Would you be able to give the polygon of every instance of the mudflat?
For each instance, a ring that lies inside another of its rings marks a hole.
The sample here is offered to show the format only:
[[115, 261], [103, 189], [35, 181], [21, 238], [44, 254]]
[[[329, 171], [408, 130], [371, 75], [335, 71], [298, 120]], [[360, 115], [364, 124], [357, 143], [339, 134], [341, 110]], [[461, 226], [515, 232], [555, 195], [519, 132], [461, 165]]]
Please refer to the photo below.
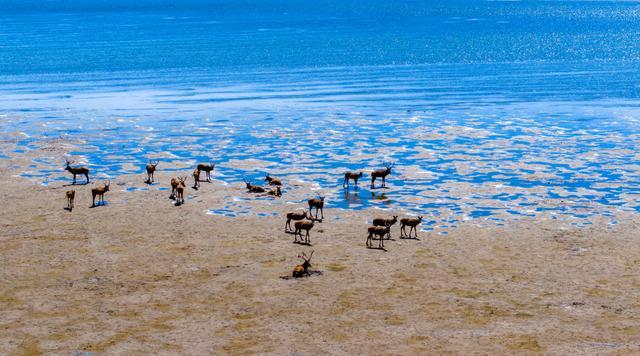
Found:
[[[202, 183], [200, 190], [187, 189], [187, 202], [178, 208], [168, 197], [169, 178], [178, 174], [157, 169], [155, 185], [146, 186], [143, 166], [138, 174], [111, 178], [111, 190], [105, 195], [106, 205], [91, 209], [90, 189], [101, 185], [99, 178], [86, 185], [67, 186], [68, 182], [56, 181], [45, 185], [18, 176], [35, 156], [61, 153], [62, 147], [52, 147], [0, 160], [2, 211], [0, 218], [0, 350], [8, 354], [68, 354], [79, 352], [114, 354], [235, 354], [258, 353], [289, 354], [539, 353], [590, 354], [635, 354], [640, 352], [640, 274], [639, 219], [633, 214], [616, 216], [617, 226], [596, 218], [590, 226], [577, 227], [545, 219], [524, 219], [498, 227], [481, 227], [468, 220], [444, 235], [421, 232], [419, 240], [399, 239], [399, 225], [392, 226], [392, 240], [385, 241], [386, 251], [365, 248], [367, 221], [386, 213], [376, 210], [354, 211], [325, 208], [325, 219], [311, 230], [311, 247], [293, 243], [293, 235], [284, 232], [285, 213], [305, 206], [266, 199], [256, 200], [239, 184]], [[274, 215], [229, 217], [207, 214], [211, 206], [222, 206], [229, 197], [239, 197]], [[288, 279], [295, 265], [302, 262], [296, 255], [314, 250], [310, 278]], [[65, 211], [65, 190], [76, 189], [75, 210]]]

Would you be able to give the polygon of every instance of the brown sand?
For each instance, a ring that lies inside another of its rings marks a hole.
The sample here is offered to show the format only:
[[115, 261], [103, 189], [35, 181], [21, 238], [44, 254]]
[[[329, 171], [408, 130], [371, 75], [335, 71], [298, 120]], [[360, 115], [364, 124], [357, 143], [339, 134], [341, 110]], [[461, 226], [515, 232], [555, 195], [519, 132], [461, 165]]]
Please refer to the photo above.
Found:
[[[568, 229], [552, 221], [524, 221], [501, 228], [480, 228], [469, 222], [444, 236], [422, 233], [421, 240], [398, 240], [398, 225], [391, 230], [395, 240], [386, 242], [387, 251], [365, 249], [366, 222], [376, 211], [355, 212], [326, 209], [327, 217], [340, 216], [340, 220], [327, 219], [312, 230], [312, 248], [292, 243], [292, 235], [283, 233], [284, 218], [250, 216], [231, 218], [204, 214], [207, 209], [223, 206], [225, 195], [246, 195], [238, 185], [203, 184], [199, 192], [187, 189], [192, 198], [179, 208], [172, 205], [165, 190], [125, 192], [124, 187], [143, 187], [144, 174], [113, 179], [107, 206], [90, 209], [90, 186], [77, 186], [76, 209], [71, 213], [63, 210], [65, 188], [60, 182], [47, 187], [16, 177], [27, 161], [26, 157], [0, 161], [0, 194], [3, 206], [0, 223], [0, 353], [21, 354], [91, 352], [113, 354], [235, 354], [258, 353], [289, 354], [539, 353], [552, 354], [640, 354], [640, 235], [636, 216], [620, 216], [621, 224], [614, 226], [597, 220], [590, 229]], [[298, 280], [280, 278], [291, 274], [299, 252], [315, 250], [312, 269], [323, 273]], [[166, 187], [170, 174], [159, 170], [155, 179]], [[274, 205], [279, 217], [296, 205]]]

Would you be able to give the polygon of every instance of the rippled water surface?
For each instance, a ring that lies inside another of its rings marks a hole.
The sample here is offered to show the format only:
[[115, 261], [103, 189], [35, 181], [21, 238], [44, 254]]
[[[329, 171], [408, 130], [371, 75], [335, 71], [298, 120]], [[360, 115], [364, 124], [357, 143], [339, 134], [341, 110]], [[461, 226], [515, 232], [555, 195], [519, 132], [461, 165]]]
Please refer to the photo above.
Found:
[[[31, 4], [8, 1], [10, 11], [0, 17], [0, 106], [3, 135], [19, 145], [17, 152], [0, 152], [0, 159], [37, 147], [39, 140], [61, 137], [81, 140], [71, 154], [104, 177], [139, 172], [149, 158], [161, 158], [161, 168], [181, 173], [198, 161], [216, 161], [215, 184], [239, 184], [244, 178], [259, 181], [268, 171], [287, 183], [283, 202], [298, 203], [301, 190], [327, 196], [329, 208], [407, 210], [427, 216], [428, 227], [448, 228], [468, 219], [495, 225], [524, 216], [545, 216], [588, 225], [591, 217], [640, 210], [640, 188], [638, 118], [640, 5], [633, 2], [437, 1], [405, 2], [247, 2], [203, 1], [189, 7], [162, 2], [54, 2]], [[46, 181], [70, 179], [60, 172], [61, 157], [47, 157], [23, 176]], [[370, 189], [368, 173], [385, 162], [396, 162], [386, 189]], [[211, 207], [211, 213], [234, 216], [253, 212], [244, 199], [230, 196], [226, 205]], [[364, 170], [359, 189], [342, 190], [342, 175], [347, 170]]]

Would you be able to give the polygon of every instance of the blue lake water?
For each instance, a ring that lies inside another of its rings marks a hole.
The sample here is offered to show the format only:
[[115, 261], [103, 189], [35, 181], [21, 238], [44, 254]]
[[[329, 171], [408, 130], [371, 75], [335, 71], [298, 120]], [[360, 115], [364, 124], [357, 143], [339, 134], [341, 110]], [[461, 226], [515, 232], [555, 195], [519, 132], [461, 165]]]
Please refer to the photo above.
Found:
[[[309, 195], [326, 194], [330, 207], [361, 209], [374, 207], [391, 210], [401, 207], [429, 217], [430, 226], [451, 227], [467, 219], [494, 224], [521, 217], [549, 216], [587, 225], [593, 216], [613, 217], [617, 211], [640, 211], [640, 166], [638, 122], [640, 115], [640, 3], [605, 1], [194, 1], [187, 4], [173, 1], [1, 1], [0, 23], [0, 134], [20, 147], [12, 152], [0, 152], [0, 160], [36, 147], [44, 139], [81, 139], [70, 154], [104, 176], [139, 172], [149, 158], [161, 158], [163, 169], [188, 172], [180, 162], [217, 161], [216, 180], [234, 185], [246, 178], [258, 181], [267, 171], [282, 178], [289, 185], [314, 183]], [[25, 170], [24, 177], [52, 181], [69, 179], [60, 171], [61, 157], [48, 157], [35, 162], [41, 168]], [[384, 161], [396, 163], [386, 189], [369, 189], [367, 171], [381, 167]], [[359, 191], [342, 191], [340, 177], [345, 170], [365, 170]], [[232, 201], [210, 210], [232, 217], [252, 212], [239, 201]]]

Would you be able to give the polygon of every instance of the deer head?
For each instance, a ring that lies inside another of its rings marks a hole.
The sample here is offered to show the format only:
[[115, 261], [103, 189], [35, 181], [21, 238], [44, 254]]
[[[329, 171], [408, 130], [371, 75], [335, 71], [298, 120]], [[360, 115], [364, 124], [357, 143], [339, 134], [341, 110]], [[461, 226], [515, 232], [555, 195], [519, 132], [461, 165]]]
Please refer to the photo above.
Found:
[[110, 181], [111, 180], [107, 181], [108, 182], [104, 184], [104, 190], [105, 192], [109, 191], [110, 185]]
[[313, 255], [314, 251], [311, 251], [310, 255], [307, 257], [305, 253], [303, 251], [301, 255], [298, 256], [298, 257], [303, 259], [304, 260], [303, 267], [305, 268], [305, 272], [310, 266], [311, 268], [311, 264], [310, 262]]
[[391, 164], [384, 162], [383, 164], [388, 172], [390, 172], [393, 167], [394, 167], [395, 163], [396, 162], [392, 163], [389, 163]]

